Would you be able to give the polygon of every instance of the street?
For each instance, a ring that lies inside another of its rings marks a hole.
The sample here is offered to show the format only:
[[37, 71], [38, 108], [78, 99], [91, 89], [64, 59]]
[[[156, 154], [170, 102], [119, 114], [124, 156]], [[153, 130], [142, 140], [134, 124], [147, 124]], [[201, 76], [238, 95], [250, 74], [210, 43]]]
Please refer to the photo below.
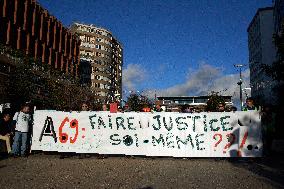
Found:
[[99, 159], [95, 157], [80, 159], [76, 155], [68, 158], [60, 159], [58, 154], [35, 154], [25, 158], [2, 158], [0, 162], [0, 185], [2, 189], [7, 188], [132, 188], [136, 189], [143, 188], [155, 189], [172, 188], [266, 188], [284, 188], [284, 162], [281, 157], [275, 158], [249, 159], [243, 159], [193, 158], [187, 159], [139, 157], [109, 157], [105, 159]]

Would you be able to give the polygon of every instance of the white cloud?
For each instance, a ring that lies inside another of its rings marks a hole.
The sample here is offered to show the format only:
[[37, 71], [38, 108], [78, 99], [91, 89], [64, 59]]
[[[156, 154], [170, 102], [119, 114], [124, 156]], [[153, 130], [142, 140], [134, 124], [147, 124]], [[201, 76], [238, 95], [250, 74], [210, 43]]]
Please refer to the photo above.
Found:
[[145, 70], [141, 65], [137, 64], [129, 64], [124, 70], [123, 68], [122, 75], [122, 80], [123, 88], [130, 90], [135, 90], [137, 86], [138, 85], [147, 79], [147, 75]]
[[[184, 83], [178, 84], [168, 88], [160, 90], [152, 89], [144, 92], [144, 96], [145, 95], [153, 99], [156, 93], [157, 96], [185, 96], [190, 95], [188, 96], [199, 95], [207, 95], [211, 93], [211, 91], [220, 92], [221, 95], [231, 95], [234, 102], [238, 103], [239, 95], [239, 86], [236, 84], [239, 80], [239, 73], [233, 74], [229, 74], [225, 75], [220, 67], [215, 67], [209, 64], [201, 63], [198, 69], [196, 70], [189, 69], [188, 75]], [[249, 69], [243, 70], [243, 88], [249, 87]]]

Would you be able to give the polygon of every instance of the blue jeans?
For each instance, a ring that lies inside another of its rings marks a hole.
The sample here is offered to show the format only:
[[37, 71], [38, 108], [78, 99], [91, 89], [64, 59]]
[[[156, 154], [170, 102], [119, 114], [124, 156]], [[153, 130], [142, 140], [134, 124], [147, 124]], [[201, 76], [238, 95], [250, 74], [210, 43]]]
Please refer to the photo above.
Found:
[[16, 131], [15, 134], [14, 141], [12, 147], [12, 154], [17, 155], [19, 155], [21, 150], [21, 155], [25, 155], [27, 147], [28, 135], [28, 133], [26, 132], [22, 132]]

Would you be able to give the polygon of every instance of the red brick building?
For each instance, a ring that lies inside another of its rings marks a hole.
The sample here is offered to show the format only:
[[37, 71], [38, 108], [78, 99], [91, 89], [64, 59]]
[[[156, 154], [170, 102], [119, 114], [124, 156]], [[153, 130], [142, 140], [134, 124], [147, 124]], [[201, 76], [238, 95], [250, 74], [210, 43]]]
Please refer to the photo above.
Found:
[[72, 75], [76, 78], [78, 76], [79, 56], [79, 52], [80, 40], [67, 29], [68, 28], [63, 27], [62, 23], [53, 16], [49, 14], [47, 10], [43, 8], [34, 0], [0, 0], [0, 43], [4, 44], [13, 48], [24, 51], [28, 55], [40, 60], [43, 64], [50, 64], [53, 68]]
[[89, 88], [81, 86], [79, 82], [80, 44], [80, 39], [75, 35], [70, 32], [68, 28], [63, 27], [62, 23], [53, 16], [49, 14], [47, 10], [43, 8], [34, 0], [0, 0], [0, 104], [5, 103], [11, 103], [14, 107], [18, 107], [21, 103], [30, 101], [39, 108], [64, 110], [77, 109], [81, 107], [81, 101], [88, 101], [93, 102], [93, 94]]

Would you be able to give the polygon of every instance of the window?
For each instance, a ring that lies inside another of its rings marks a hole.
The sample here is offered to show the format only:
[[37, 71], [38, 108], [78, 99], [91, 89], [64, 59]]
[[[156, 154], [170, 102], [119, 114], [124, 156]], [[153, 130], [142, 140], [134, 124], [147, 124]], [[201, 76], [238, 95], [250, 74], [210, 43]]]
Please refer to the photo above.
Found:
[[96, 56], [101, 57], [102, 57], [102, 53], [98, 52], [96, 52]]
[[86, 36], [85, 39], [86, 42], [90, 42], [90, 37]]
[[111, 45], [109, 41], [107, 40], [105, 40], [105, 44], [110, 45]]
[[100, 88], [100, 83], [95, 83], [95, 88]]
[[93, 37], [92, 36], [90, 41], [91, 43], [95, 43], [95, 38]]
[[194, 99], [194, 102], [197, 103], [207, 103], [208, 99]]
[[101, 49], [102, 46], [100, 45], [96, 45], [98, 44], [95, 45], [96, 49]]

